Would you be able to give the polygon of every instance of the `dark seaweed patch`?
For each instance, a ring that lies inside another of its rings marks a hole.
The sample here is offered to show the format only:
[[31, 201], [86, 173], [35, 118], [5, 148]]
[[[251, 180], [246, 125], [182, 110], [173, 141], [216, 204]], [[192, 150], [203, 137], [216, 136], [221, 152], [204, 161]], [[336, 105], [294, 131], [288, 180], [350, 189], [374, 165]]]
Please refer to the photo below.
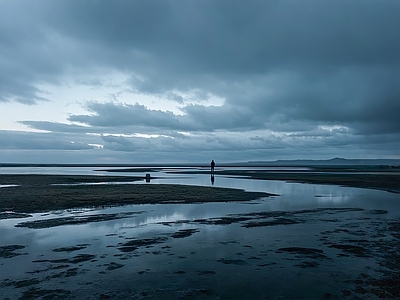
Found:
[[19, 223], [14, 227], [21, 227], [35, 229], [47, 228], [59, 226], [70, 225], [78, 225], [90, 223], [107, 221], [128, 218], [143, 212], [126, 212], [128, 213], [108, 214], [102, 214], [90, 215], [78, 216], [66, 217], [32, 221]]
[[26, 246], [18, 245], [8, 245], [4, 246], [1, 246], [0, 249], [0, 258], [11, 258], [17, 256], [27, 254], [25, 253], [23, 254], [14, 252], [14, 251], [22, 249], [26, 248], [24, 247]]
[[239, 222], [251, 220], [253, 218], [249, 217], [242, 217], [238, 216], [234, 217], [229, 216], [229, 217], [212, 218], [206, 219], [197, 219], [192, 222], [206, 225], [230, 225], [230, 224]]
[[237, 241], [228, 241], [224, 242], [219, 242], [224, 245], [233, 244], [239, 244], [239, 242]]
[[97, 255], [87, 254], [80, 254], [70, 258], [61, 259], [53, 260], [49, 260], [49, 262], [54, 263], [72, 263], [74, 264], [83, 262], [91, 260], [95, 258], [96, 256]]
[[219, 262], [220, 262], [224, 264], [228, 264], [241, 265], [247, 265], [249, 264], [245, 261], [240, 259], [220, 259], [216, 261]]
[[[288, 225], [297, 224], [306, 222], [306, 220], [298, 217], [305, 215], [307, 215], [307, 220], [312, 219], [322, 214], [332, 214], [363, 211], [363, 209], [357, 208], [318, 208], [316, 209], [310, 209], [295, 211], [273, 211], [257, 212], [241, 214], [232, 214], [224, 217], [204, 219], [197, 219], [191, 222], [194, 223], [209, 225], [229, 225], [235, 223], [242, 223], [244, 228], [260, 227], [265, 226]], [[335, 218], [332, 222], [336, 222]]]
[[328, 258], [327, 257], [326, 255], [325, 255], [323, 250], [311, 248], [295, 247], [287, 247], [283, 248], [279, 248], [276, 252], [278, 253], [283, 252], [288, 252], [292, 254], [301, 255], [316, 259]]
[[371, 214], [376, 214], [374, 215], [381, 214], [387, 214], [388, 212], [387, 210], [383, 210], [378, 209], [374, 210], [369, 210], [364, 213]]
[[[36, 274], [50, 271], [51, 270], [57, 270], [67, 268], [70, 266], [67, 264], [63, 264], [65, 265], [58, 265], [49, 267], [49, 268], [26, 272], [28, 274]], [[43, 261], [46, 262], [50, 262], [47, 260]], [[40, 262], [38, 261], [32, 261], [35, 262]]]
[[31, 279], [26, 279], [15, 281], [7, 279], [2, 282], [2, 285], [7, 286], [12, 286], [15, 288], [22, 288], [38, 284], [41, 282], [38, 279], [34, 278]]
[[315, 261], [303, 261], [302, 263], [294, 265], [301, 268], [314, 268], [319, 266], [319, 263]]
[[161, 224], [166, 226], [170, 226], [178, 224], [187, 224], [191, 222], [190, 220], [179, 220], [177, 221], [164, 222], [160, 222], [157, 224]]
[[185, 230], [180, 230], [172, 234], [171, 233], [171, 237], [176, 238], [183, 238], [188, 237], [199, 231], [198, 229], [183, 229]]
[[122, 252], [131, 252], [136, 250], [141, 247], [149, 247], [155, 244], [157, 244], [165, 242], [168, 238], [166, 237], [160, 237], [156, 238], [138, 239], [136, 239], [132, 240], [123, 244], [119, 247], [117, 248]]
[[65, 271], [52, 275], [51, 278], [65, 278], [77, 276], [77, 275], [86, 272], [83, 270], [79, 270], [79, 268], [70, 268], [72, 269], [68, 269]]
[[258, 264], [258, 266], [263, 267], [268, 266], [275, 265], [278, 263], [274, 262], [269, 262], [271, 263]]
[[80, 244], [75, 246], [65, 247], [58, 248], [51, 250], [54, 252], [71, 252], [81, 250], [87, 248], [87, 246], [90, 244]]
[[346, 244], [332, 244], [327, 247], [338, 249], [341, 250], [346, 253], [353, 254], [359, 257], [368, 257], [367, 253], [367, 249], [366, 249], [363, 247], [354, 245]]
[[114, 262], [110, 262], [112, 263], [106, 264], [103, 265], [107, 267], [107, 270], [113, 270], [121, 268], [125, 265], [122, 264], [119, 264]]
[[277, 218], [277, 219], [269, 221], [250, 222], [243, 225], [242, 226], [246, 228], [259, 227], [268, 226], [287, 225], [297, 224], [302, 222], [293, 219], [283, 218]]
[[0, 212], [0, 220], [3, 219], [8, 219], [21, 218], [25, 218], [32, 217], [32, 215], [23, 213], [9, 212]]
[[377, 296], [382, 299], [400, 299], [400, 285], [399, 287], [400, 278], [399, 274], [391, 274], [391, 277], [387, 277], [379, 279], [372, 279], [365, 282], [371, 286], [372, 286], [371, 291], [371, 293], [376, 295]]
[[23, 296], [19, 299], [66, 299], [71, 293], [70, 291], [61, 289], [48, 290], [44, 289], [34, 288], [32, 288], [27, 291], [23, 291]]
[[390, 222], [389, 225], [388, 230], [390, 231], [392, 236], [398, 239], [400, 239], [400, 222], [398, 221], [394, 221], [396, 222]]
[[199, 271], [198, 270], [197, 275], [213, 275], [217, 273], [214, 271], [210, 271], [206, 270], [204, 271]]

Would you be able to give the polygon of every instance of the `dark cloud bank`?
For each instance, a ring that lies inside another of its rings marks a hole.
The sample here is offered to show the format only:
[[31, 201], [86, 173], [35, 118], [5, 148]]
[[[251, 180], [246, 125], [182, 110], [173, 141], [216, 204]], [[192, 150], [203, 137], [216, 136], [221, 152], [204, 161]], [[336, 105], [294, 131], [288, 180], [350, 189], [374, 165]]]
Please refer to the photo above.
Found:
[[[189, 151], [209, 151], [204, 157], [219, 155], [219, 159], [229, 160], [281, 158], [285, 156], [302, 157], [312, 154], [316, 157], [344, 156], [359, 157], [399, 157], [400, 117], [400, 39], [397, 32], [400, 27], [400, 1], [205, 1], [100, 1], [95, 3], [84, 1], [42, 1], [41, 5], [30, 1], [10, 1], [0, 3], [0, 101], [10, 103], [17, 101], [26, 105], [40, 105], [44, 101], [59, 101], [42, 95], [37, 84], [44, 83], [59, 85], [62, 77], [74, 73], [77, 82], [95, 87], [104, 84], [97, 78], [82, 81], [87, 70], [115, 70], [129, 74], [128, 84], [132, 92], [180, 103], [182, 114], [148, 108], [142, 104], [92, 101], [85, 104], [87, 114], [71, 115], [67, 118], [72, 124], [18, 120], [32, 128], [50, 131], [60, 142], [56, 148], [41, 140], [44, 134], [28, 134], [33, 140], [30, 147], [72, 150], [66, 140], [72, 136], [78, 145], [101, 144], [104, 150], [135, 152], [150, 147], [162, 157], [163, 152], [177, 153], [176, 158]], [[28, 148], [3, 132], [0, 148]], [[202, 101], [212, 102], [213, 96], [224, 100], [222, 105], [201, 105]], [[150, 139], [139, 138], [131, 133], [158, 134]], [[197, 99], [197, 105], [187, 100], [188, 93]]]

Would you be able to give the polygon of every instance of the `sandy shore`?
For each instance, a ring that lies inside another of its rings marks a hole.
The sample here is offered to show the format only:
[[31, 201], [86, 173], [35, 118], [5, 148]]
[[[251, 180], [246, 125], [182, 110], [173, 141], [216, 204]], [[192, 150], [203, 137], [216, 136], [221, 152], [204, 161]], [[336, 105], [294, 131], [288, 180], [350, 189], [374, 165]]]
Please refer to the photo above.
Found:
[[[159, 184], [155, 185], [137, 184], [100, 184], [107, 182], [125, 183], [144, 179], [140, 177], [86, 176], [52, 175], [0, 175], [0, 185], [20, 185], [16, 187], [0, 188], [0, 211], [10, 211], [28, 213], [74, 208], [89, 207], [114, 206], [130, 204], [183, 203], [216, 202], [245, 201], [254, 200], [258, 198], [270, 196], [268, 193], [248, 192], [238, 189], [180, 185]], [[82, 183], [92, 183], [89, 185], [79, 185]]]
[[281, 180], [301, 183], [324, 184], [330, 184], [343, 186], [364, 188], [373, 189], [384, 190], [391, 192], [400, 193], [400, 174], [381, 174], [377, 173], [373, 174], [367, 173], [355, 173], [339, 174], [327, 173], [323, 174], [313, 173], [281, 173], [274, 174], [268, 173], [253, 173], [249, 175], [254, 179], [271, 180]]
[[[250, 179], [267, 180], [278, 180], [301, 183], [322, 184], [330, 184], [344, 186], [383, 190], [396, 193], [400, 193], [400, 173], [396, 170], [383, 172], [378, 169], [370, 169], [354, 170], [335, 168], [337, 169], [327, 169], [322, 168], [299, 171], [276, 171], [254, 170], [216, 170], [214, 175], [235, 176], [245, 176]], [[184, 171], [180, 173], [189, 174], [204, 173], [209, 171]]]

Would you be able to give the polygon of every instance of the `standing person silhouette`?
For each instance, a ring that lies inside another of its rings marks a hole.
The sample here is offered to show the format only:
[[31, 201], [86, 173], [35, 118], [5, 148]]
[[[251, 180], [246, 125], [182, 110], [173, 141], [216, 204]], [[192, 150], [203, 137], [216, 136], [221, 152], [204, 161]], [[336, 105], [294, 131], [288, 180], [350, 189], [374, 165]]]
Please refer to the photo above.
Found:
[[214, 172], [215, 164], [214, 160], [212, 160], [211, 163], [211, 172], [213, 173]]

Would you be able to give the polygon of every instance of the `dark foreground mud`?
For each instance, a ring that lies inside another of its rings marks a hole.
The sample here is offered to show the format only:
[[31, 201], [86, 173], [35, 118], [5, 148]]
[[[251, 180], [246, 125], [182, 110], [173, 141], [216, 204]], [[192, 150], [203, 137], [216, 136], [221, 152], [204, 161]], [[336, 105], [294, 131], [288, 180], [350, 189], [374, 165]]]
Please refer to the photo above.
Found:
[[[324, 208], [290, 211], [264, 211], [223, 215], [219, 217], [161, 221], [130, 227], [123, 224], [127, 218], [113, 219], [113, 224], [100, 240], [98, 236], [89, 243], [79, 243], [37, 251], [34, 255], [29, 253], [33, 245], [0, 245], [0, 267], [5, 268], [22, 260], [30, 267], [24, 272], [0, 280], [0, 293], [12, 299], [150, 299], [400, 299], [400, 218], [389, 217], [387, 211], [345, 207], [341, 208]], [[42, 226], [32, 226], [30, 230], [37, 232], [47, 229]], [[138, 218], [144, 214], [131, 214], [127, 212], [125, 217]], [[96, 222], [103, 218], [104, 223], [112, 220], [99, 214]], [[75, 228], [83, 228], [81, 224], [74, 224]], [[143, 232], [147, 226], [151, 227], [147, 232]], [[56, 224], [49, 221], [48, 226]], [[122, 229], [115, 231], [116, 226]]]
[[39, 220], [22, 222], [14, 226], [17, 227], [23, 227], [35, 229], [55, 227], [59, 226], [68, 225], [79, 225], [91, 223], [101, 222], [120, 219], [129, 218], [133, 216], [142, 213], [140, 212], [123, 212], [125, 213], [111, 214], [99, 214], [93, 215], [75, 216], [55, 218]]

